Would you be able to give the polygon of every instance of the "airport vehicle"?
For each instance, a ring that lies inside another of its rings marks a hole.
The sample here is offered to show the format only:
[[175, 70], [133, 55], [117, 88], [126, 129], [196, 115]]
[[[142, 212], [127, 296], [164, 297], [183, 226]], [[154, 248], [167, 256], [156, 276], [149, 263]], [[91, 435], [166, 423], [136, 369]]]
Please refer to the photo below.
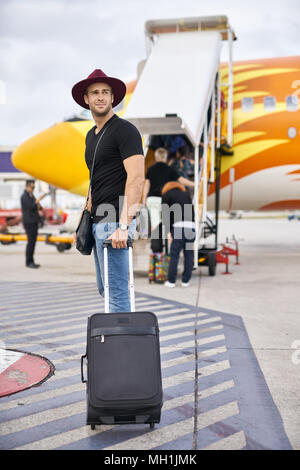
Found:
[[[292, 210], [300, 208], [299, 178], [300, 168], [300, 119], [299, 104], [300, 82], [300, 56], [263, 59], [233, 62], [232, 57], [233, 42], [236, 38], [226, 16], [147, 21], [145, 26], [147, 58], [138, 65], [138, 80], [128, 83], [126, 98], [116, 112], [137, 125], [144, 138], [146, 159], [146, 168], [153, 163], [153, 151], [147, 146], [152, 135], [186, 135], [194, 149], [195, 171], [194, 178], [196, 183], [194, 199], [197, 231], [195, 250], [195, 267], [198, 263], [200, 253], [208, 261], [207, 252], [216, 253], [218, 245], [218, 210]], [[53, 185], [84, 196], [88, 187], [88, 172], [83, 158], [85, 134], [94, 125], [87, 110], [78, 115], [55, 125], [26, 141], [13, 152], [12, 161], [17, 168]], [[220, 54], [223, 40], [228, 42], [228, 63], [220, 63]], [[214, 220], [207, 215], [210, 210], [215, 210]], [[212, 235], [215, 239], [209, 248], [207, 241]], [[214, 264], [215, 256], [209, 256]]]
[[[15, 243], [19, 241], [27, 241], [27, 235], [24, 233], [9, 230], [13, 227], [15, 229], [21, 224], [22, 218], [22, 213], [21, 209], [1, 210], [0, 208], [0, 243], [3, 245], [7, 245]], [[38, 232], [37, 241], [43, 241], [47, 244], [55, 246], [59, 252], [63, 252], [72, 248], [73, 238], [70, 234], [62, 233], [63, 234], [44, 233]], [[42, 211], [42, 215], [39, 226], [42, 228], [45, 222], [49, 225], [55, 225], [65, 222], [67, 217], [66, 213], [59, 214], [58, 218], [54, 210], [44, 208]]]

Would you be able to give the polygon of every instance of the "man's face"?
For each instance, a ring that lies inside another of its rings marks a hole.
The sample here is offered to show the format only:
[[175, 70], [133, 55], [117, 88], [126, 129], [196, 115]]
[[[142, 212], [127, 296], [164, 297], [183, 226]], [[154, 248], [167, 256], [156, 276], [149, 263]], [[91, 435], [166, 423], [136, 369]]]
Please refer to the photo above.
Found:
[[109, 84], [99, 82], [101, 83], [95, 83], [89, 86], [85, 95], [84, 96], [85, 103], [89, 105], [91, 111], [94, 115], [99, 117], [107, 115], [112, 108], [113, 98], [112, 90]]
[[35, 184], [33, 183], [29, 183], [26, 187], [26, 188], [29, 193], [33, 193], [33, 192], [35, 188]]

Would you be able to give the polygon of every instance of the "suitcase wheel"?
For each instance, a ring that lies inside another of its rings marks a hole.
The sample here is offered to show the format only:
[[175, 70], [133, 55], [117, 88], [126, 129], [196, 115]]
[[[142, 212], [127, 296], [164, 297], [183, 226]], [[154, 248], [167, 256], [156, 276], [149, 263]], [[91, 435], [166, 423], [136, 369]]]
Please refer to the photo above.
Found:
[[91, 430], [95, 430], [95, 424], [91, 424]]
[[154, 429], [155, 425], [152, 421], [150, 424], [150, 428], [153, 429]]

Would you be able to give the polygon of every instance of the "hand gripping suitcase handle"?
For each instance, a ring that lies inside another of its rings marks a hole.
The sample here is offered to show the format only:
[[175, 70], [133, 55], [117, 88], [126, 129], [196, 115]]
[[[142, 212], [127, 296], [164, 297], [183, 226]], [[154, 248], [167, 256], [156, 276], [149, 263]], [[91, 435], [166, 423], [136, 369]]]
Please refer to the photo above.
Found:
[[[112, 245], [112, 240], [103, 240], [104, 258], [104, 291], [105, 309], [105, 313], [109, 313], [109, 298], [108, 263], [108, 247]], [[133, 264], [133, 243], [131, 239], [127, 239], [127, 243], [129, 258], [129, 284], [130, 298], [131, 312], [135, 312], [135, 298], [134, 287]]]
[[[103, 248], [105, 248], [109, 246], [112, 246], [112, 241], [111, 239], [107, 239], [103, 241]], [[127, 245], [128, 249], [129, 247], [133, 247], [133, 243], [131, 239], [128, 239], [127, 241]]]

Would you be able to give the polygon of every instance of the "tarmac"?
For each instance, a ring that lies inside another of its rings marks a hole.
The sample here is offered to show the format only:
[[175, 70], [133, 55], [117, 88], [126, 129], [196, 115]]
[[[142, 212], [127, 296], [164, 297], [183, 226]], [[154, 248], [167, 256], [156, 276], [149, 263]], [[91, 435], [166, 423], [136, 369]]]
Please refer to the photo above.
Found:
[[[151, 433], [140, 425], [128, 427], [124, 425], [120, 431], [107, 429], [92, 432], [85, 424], [84, 386], [80, 384], [79, 359], [84, 350], [86, 327], [86, 315], [78, 331], [81, 342], [77, 349], [75, 336], [70, 334], [53, 346], [58, 334], [53, 326], [34, 334], [35, 321], [42, 323], [58, 305], [58, 319], [63, 322], [64, 308], [59, 299], [72, 294], [74, 308], [85, 310], [79, 299], [86, 297], [94, 302], [88, 312], [103, 311], [103, 302], [96, 292], [93, 257], [79, 255], [74, 248], [61, 254], [53, 246], [37, 243], [35, 261], [42, 266], [36, 270], [25, 268], [24, 242], [0, 247], [1, 270], [0, 275], [0, 327], [3, 333], [1, 348], [21, 350], [46, 356], [56, 367], [55, 375], [39, 386], [0, 399], [0, 449], [40, 449], [217, 449], [233, 450], [246, 449], [300, 450], [300, 282], [300, 221], [285, 218], [269, 219], [220, 219], [219, 236], [220, 244], [234, 235], [239, 243], [239, 265], [235, 265], [235, 257], [230, 257], [229, 274], [225, 275], [225, 264], [218, 264], [216, 276], [208, 276], [208, 269], [204, 266], [195, 270], [189, 287], [183, 288], [180, 283], [180, 267], [176, 288], [170, 288], [157, 284], [149, 284], [147, 275], [149, 246], [146, 242], [137, 242], [135, 250], [135, 284], [137, 307], [154, 311], [162, 325], [161, 347], [165, 401], [161, 421]], [[60, 373], [63, 378], [61, 396], [68, 387], [79, 387], [68, 401], [53, 400], [60, 384]], [[32, 319], [27, 336], [21, 328], [14, 325], [27, 316]], [[75, 345], [69, 355], [59, 356], [58, 350], [72, 347], [72, 341]], [[195, 334], [195, 327], [206, 323], [207, 327]], [[51, 309], [47, 308], [48, 296], [52, 299]], [[71, 366], [75, 367], [77, 376], [73, 378]], [[52, 409], [51, 420], [47, 414]]]

